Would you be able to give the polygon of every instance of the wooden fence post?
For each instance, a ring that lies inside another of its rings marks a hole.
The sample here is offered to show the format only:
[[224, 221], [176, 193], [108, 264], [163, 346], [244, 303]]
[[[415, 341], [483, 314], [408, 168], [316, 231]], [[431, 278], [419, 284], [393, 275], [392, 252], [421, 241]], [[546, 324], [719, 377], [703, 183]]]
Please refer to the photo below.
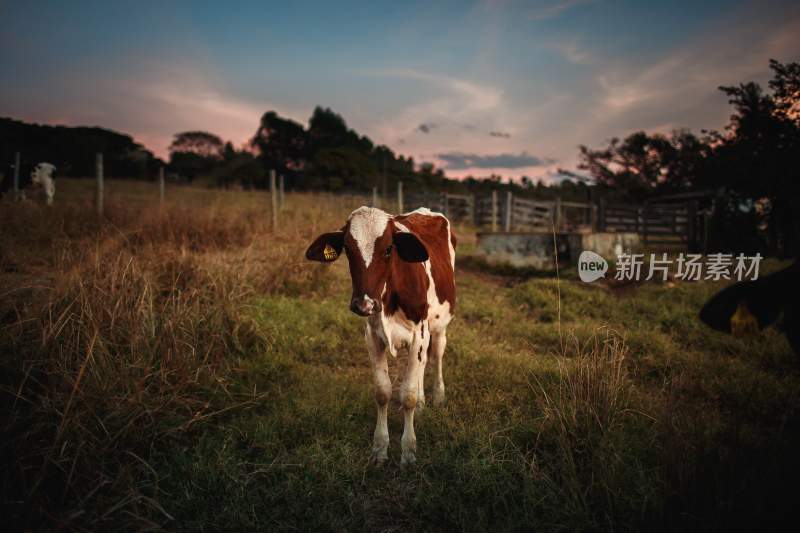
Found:
[[598, 232], [598, 206], [594, 204], [591, 204], [590, 209], [590, 227], [592, 232]]
[[553, 222], [555, 231], [559, 232], [563, 229], [561, 228], [562, 222], [562, 209], [561, 200], [560, 196], [556, 198], [554, 203]]
[[[699, 242], [697, 227], [698, 226], [697, 222], [698, 202], [697, 200], [692, 200], [688, 202], [687, 209], [687, 243], [689, 252], [696, 252], [701, 249]], [[676, 224], [676, 230], [677, 228], [677, 222]]]
[[[648, 223], [647, 219], [648, 215], [647, 204], [643, 204], [645, 205], [640, 209], [640, 213], [642, 218], [642, 230], [644, 241], [644, 246], [647, 247], [648, 243]], [[637, 219], [637, 225], [638, 223], [638, 217]]]
[[598, 207], [597, 218], [597, 232], [606, 232], [606, 203], [604, 198], [600, 198]]
[[513, 199], [513, 193], [509, 190], [506, 195], [506, 208], [505, 217], [504, 232], [510, 232], [512, 227], [512, 221]]
[[495, 233], [497, 232], [498, 212], [498, 197], [496, 190], [492, 190], [491, 207], [491, 222], [492, 232]]
[[397, 197], [398, 207], [398, 213], [401, 214], [404, 212], [404, 208], [403, 187], [403, 181], [398, 181]]
[[103, 153], [96, 153], [96, 211], [98, 216], [103, 216], [104, 210], [104, 174]]
[[450, 218], [449, 207], [449, 198], [447, 193], [442, 193], [442, 202], [441, 200], [442, 205], [443, 213], [446, 217]]
[[270, 171], [270, 186], [271, 196], [272, 218], [272, 225], [273, 231], [277, 231], [278, 223], [278, 203], [276, 181], [276, 174], [274, 169]]
[[159, 191], [160, 207], [164, 207], [163, 206], [165, 199], [165, 171], [163, 165], [159, 169]]
[[285, 184], [284, 175], [280, 175], [279, 178], [279, 209], [283, 211], [284, 205], [284, 190]]
[[378, 190], [377, 186], [373, 186], [372, 191], [372, 207], [378, 207]]
[[21, 155], [20, 152], [15, 152], [15, 159], [13, 175], [13, 200], [18, 202], [21, 198], [19, 184], [19, 172]]
[[471, 194], [471, 204], [470, 219], [477, 228], [480, 224], [478, 218], [478, 208], [477, 203], [478, 199], [476, 194]]

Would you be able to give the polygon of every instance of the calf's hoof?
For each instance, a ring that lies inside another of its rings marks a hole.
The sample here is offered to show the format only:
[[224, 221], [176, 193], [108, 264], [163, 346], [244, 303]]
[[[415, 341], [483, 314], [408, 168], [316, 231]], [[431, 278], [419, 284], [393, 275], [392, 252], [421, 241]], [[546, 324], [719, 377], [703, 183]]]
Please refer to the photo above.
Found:
[[440, 392], [435, 391], [433, 397], [433, 404], [435, 407], [439, 407], [445, 405], [446, 403], [446, 397], [444, 392], [443, 390]]
[[388, 458], [387, 450], [373, 450], [371, 457], [371, 463], [377, 466], [383, 466], [386, 462]]
[[403, 452], [401, 458], [401, 467], [408, 467], [413, 466], [416, 462], [416, 457], [415, 452]]

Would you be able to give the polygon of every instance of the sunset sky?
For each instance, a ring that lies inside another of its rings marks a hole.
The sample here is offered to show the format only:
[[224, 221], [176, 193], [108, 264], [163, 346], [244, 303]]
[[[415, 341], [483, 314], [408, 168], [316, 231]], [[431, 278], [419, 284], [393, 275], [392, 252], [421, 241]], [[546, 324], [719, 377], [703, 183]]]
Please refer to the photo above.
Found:
[[731, 110], [717, 86], [769, 79], [768, 59], [800, 61], [800, 2], [654, 2], [599, 0], [548, 0], [525, 2], [311, 2], [307, 3], [139, 2], [0, 2], [0, 115], [29, 121], [75, 125], [97, 125], [127, 133], [162, 157], [174, 133], [192, 129], [208, 130], [239, 146], [254, 134], [263, 111], [274, 110], [305, 125], [315, 105], [331, 107], [359, 132], [406, 155], [444, 167], [448, 175], [553, 176], [557, 167], [575, 168], [579, 144], [595, 146], [638, 129], [667, 132], [675, 128], [722, 128]]

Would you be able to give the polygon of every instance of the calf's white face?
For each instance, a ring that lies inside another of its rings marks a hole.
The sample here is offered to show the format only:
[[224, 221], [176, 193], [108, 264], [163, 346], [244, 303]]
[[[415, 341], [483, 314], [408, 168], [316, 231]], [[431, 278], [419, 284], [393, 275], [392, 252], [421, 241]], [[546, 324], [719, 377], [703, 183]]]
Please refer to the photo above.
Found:
[[390, 219], [389, 215], [381, 210], [373, 208], [361, 207], [352, 212], [348, 219], [349, 223], [349, 233], [355, 241], [355, 242], [366, 267], [369, 268], [374, 256], [376, 241], [384, 235]]
[[377, 208], [361, 207], [352, 212], [342, 230], [322, 235], [315, 240], [306, 252], [306, 258], [313, 260], [327, 262], [336, 260], [343, 248], [347, 254], [352, 283], [351, 310], [361, 316], [369, 316], [382, 310], [381, 298], [385, 287], [393, 269], [397, 268], [398, 261], [413, 262], [421, 262], [428, 259], [427, 250], [415, 235], [397, 227], [391, 216]]

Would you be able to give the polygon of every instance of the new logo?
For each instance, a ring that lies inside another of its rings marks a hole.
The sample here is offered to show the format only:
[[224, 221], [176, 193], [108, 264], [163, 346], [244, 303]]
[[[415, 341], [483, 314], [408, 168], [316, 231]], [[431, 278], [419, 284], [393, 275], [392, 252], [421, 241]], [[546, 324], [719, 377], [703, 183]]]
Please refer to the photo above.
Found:
[[578, 266], [578, 274], [580, 279], [584, 282], [592, 282], [603, 277], [608, 270], [608, 263], [602, 256], [592, 251], [584, 251], [579, 255]]

